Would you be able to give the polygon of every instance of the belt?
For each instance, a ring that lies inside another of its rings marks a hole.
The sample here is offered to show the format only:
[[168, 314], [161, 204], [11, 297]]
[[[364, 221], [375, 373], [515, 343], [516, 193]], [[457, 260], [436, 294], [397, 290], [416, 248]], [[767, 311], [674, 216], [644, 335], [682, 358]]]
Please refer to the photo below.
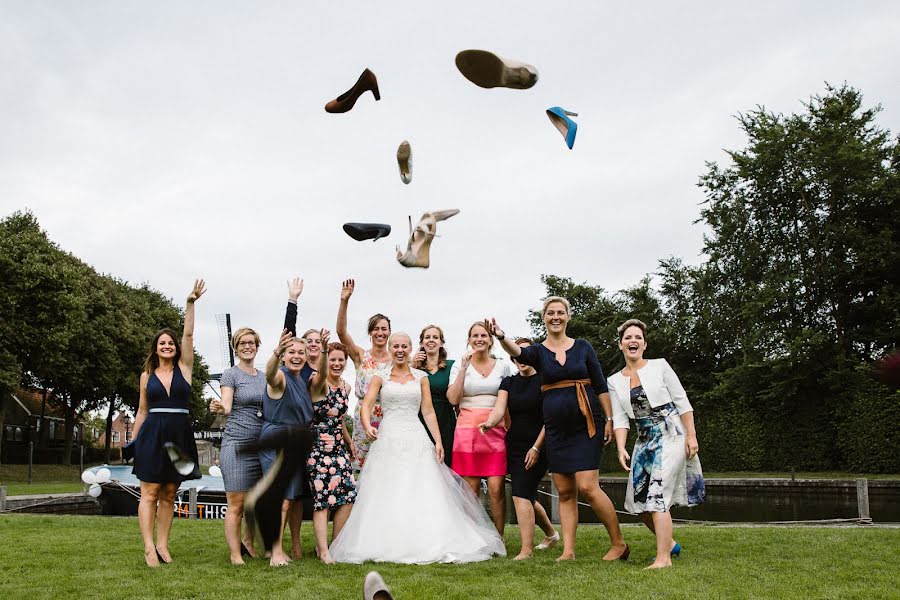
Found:
[[148, 413], [170, 413], [185, 414], [189, 414], [189, 409], [173, 408], [150, 408]]
[[542, 394], [549, 390], [575, 387], [576, 390], [579, 408], [586, 420], [589, 437], [593, 438], [596, 434], [596, 428], [586, 389], [586, 385], [592, 384], [590, 379], [582, 379], [578, 380], [564, 380], [551, 384], [541, 385]]

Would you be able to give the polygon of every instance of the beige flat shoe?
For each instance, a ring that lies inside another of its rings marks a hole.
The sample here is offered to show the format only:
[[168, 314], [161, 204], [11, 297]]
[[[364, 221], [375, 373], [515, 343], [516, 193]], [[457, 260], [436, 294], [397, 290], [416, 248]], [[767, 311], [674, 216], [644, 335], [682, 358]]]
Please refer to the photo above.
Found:
[[535, 85], [538, 79], [538, 72], [534, 66], [518, 61], [504, 58], [484, 50], [465, 50], [458, 53], [455, 60], [457, 68], [468, 80], [482, 88], [504, 87], [514, 89], [528, 89]]
[[428, 268], [430, 263], [430, 247], [436, 234], [436, 223], [447, 219], [459, 213], [459, 209], [447, 209], [423, 214], [417, 226], [413, 228], [410, 216], [410, 236], [406, 251], [401, 253], [399, 245], [396, 249], [398, 262], [407, 268]]
[[368, 573], [365, 577], [363, 585], [363, 600], [394, 600], [389, 589], [378, 572], [373, 571]]
[[412, 156], [411, 147], [408, 141], [404, 140], [400, 145], [397, 152], [397, 159], [399, 167], [401, 179], [406, 184], [410, 184], [412, 177]]

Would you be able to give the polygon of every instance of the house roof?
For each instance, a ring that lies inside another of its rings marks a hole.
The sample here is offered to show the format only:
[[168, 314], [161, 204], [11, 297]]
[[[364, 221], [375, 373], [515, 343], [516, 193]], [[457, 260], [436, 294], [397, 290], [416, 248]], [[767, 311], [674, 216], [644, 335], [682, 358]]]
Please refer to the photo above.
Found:
[[[41, 412], [41, 404], [43, 400], [43, 390], [33, 389], [19, 388], [12, 396], [15, 401], [27, 412], [31, 415], [40, 417]], [[45, 409], [45, 418], [58, 419], [63, 420], [65, 414], [50, 402], [47, 402]], [[53, 396], [52, 391], [48, 396], [48, 400]]]

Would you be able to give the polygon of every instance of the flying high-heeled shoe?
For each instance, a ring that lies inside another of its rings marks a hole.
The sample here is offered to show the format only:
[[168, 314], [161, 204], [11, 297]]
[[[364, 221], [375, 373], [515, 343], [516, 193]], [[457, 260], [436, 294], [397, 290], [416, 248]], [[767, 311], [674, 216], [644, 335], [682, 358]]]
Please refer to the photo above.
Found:
[[405, 184], [410, 184], [412, 177], [412, 156], [411, 147], [408, 141], [404, 140], [400, 145], [397, 152], [397, 157], [401, 178]]
[[447, 209], [423, 214], [415, 228], [412, 227], [411, 216], [409, 217], [410, 235], [406, 251], [401, 253], [399, 245], [396, 247], [397, 259], [404, 267], [428, 268], [430, 263], [430, 247], [436, 234], [436, 223], [447, 219], [459, 213], [459, 209]]
[[488, 51], [472, 49], [459, 52], [456, 56], [455, 62], [458, 69], [467, 79], [476, 85], [485, 88], [504, 87], [514, 89], [528, 89], [535, 85], [538, 79], [538, 72], [534, 66], [518, 61], [504, 58]]
[[564, 137], [569, 149], [573, 148], [574, 143], [577, 130], [577, 124], [568, 117], [578, 116], [577, 113], [571, 112], [556, 106], [546, 110], [547, 116]]
[[380, 94], [376, 76], [367, 67], [352, 88], [335, 99], [328, 102], [325, 106], [326, 112], [333, 113], [343, 113], [351, 110], [360, 96], [367, 91], [372, 91], [376, 101], [380, 100]]
[[375, 223], [345, 223], [342, 228], [350, 237], [358, 241], [362, 241], [370, 239], [376, 241], [381, 238], [386, 237], [391, 233], [391, 225]]
[[165, 442], [164, 448], [171, 462], [176, 470], [180, 475], [187, 476], [193, 474], [196, 468], [196, 463], [193, 458], [172, 442]]

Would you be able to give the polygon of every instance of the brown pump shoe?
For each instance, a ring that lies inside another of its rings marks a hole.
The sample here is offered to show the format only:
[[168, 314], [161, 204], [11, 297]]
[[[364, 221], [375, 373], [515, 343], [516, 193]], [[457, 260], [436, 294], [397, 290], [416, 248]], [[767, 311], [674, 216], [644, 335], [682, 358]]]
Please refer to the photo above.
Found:
[[372, 91], [376, 101], [380, 100], [380, 95], [376, 75], [367, 68], [362, 73], [356, 83], [352, 88], [335, 99], [328, 102], [325, 106], [326, 112], [333, 113], [342, 113], [350, 111], [359, 97], [367, 91]]

